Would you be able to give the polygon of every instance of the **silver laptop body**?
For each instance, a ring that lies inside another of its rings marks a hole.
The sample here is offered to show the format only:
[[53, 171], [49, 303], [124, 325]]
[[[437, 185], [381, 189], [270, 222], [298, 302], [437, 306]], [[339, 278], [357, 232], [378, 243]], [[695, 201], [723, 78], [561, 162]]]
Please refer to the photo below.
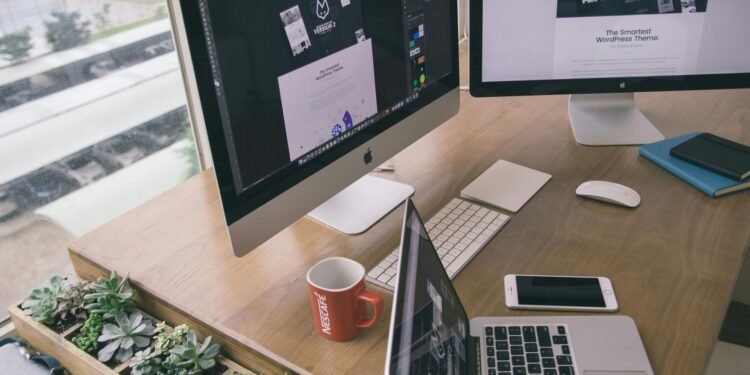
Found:
[[570, 374], [593, 375], [654, 375], [634, 321], [630, 317], [609, 315], [593, 316], [477, 317], [469, 321], [412, 202], [407, 199], [398, 268], [399, 274], [394, 295], [385, 370], [386, 374], [472, 374], [519, 375], [524, 374], [561, 375]]

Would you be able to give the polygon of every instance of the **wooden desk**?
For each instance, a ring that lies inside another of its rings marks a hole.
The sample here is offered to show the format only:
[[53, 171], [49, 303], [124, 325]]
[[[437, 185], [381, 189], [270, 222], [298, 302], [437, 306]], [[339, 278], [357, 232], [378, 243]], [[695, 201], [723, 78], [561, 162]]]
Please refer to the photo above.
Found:
[[[511, 312], [504, 307], [502, 276], [508, 273], [600, 275], [612, 278], [623, 314], [635, 318], [654, 369], [659, 374], [702, 374], [712, 349], [750, 237], [750, 192], [713, 200], [638, 155], [636, 147], [590, 148], [575, 144], [566, 114], [567, 96], [494, 99], [477, 99], [462, 93], [460, 114], [394, 158], [397, 172], [383, 175], [415, 186], [414, 202], [424, 217], [429, 217], [499, 158], [550, 173], [553, 178], [455, 279], [455, 286], [470, 316], [544, 314]], [[332, 343], [315, 334], [304, 274], [315, 261], [334, 255], [353, 258], [369, 269], [397, 245], [403, 210], [397, 209], [364, 235], [346, 236], [304, 218], [244, 258], [235, 258], [230, 251], [211, 170], [198, 176], [108, 224], [74, 241], [69, 248], [77, 272], [88, 279], [114, 270], [129, 272], [147, 308], [178, 322], [188, 321], [215, 335], [241, 363], [275, 373], [278, 364], [298, 372], [324, 374], [382, 373], [387, 342], [388, 316], [350, 343]], [[699, 128], [750, 144], [750, 90], [639, 94], [636, 102], [668, 138]], [[640, 192], [643, 204], [633, 211], [578, 198], [573, 193], [580, 182], [599, 179], [620, 182]], [[390, 312], [391, 294], [382, 291]], [[259, 362], [255, 355], [265, 356], [270, 360]]]

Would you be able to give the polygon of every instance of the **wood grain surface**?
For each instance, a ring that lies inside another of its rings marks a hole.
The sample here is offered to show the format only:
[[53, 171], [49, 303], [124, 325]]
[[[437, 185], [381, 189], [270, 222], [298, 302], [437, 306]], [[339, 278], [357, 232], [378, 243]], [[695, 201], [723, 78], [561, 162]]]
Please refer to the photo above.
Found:
[[[714, 344], [742, 260], [750, 242], [750, 193], [746, 192], [714, 200], [641, 157], [635, 147], [586, 147], [575, 144], [567, 116], [567, 96], [476, 99], [462, 92], [460, 114], [395, 157], [396, 172], [378, 174], [416, 187], [415, 204], [424, 218], [428, 218], [499, 158], [552, 174], [552, 180], [513, 218], [453, 281], [469, 316], [543, 315], [549, 313], [508, 311], [504, 305], [502, 276], [511, 273], [607, 276], [612, 279], [622, 313], [635, 318], [653, 367], [658, 374], [702, 374]], [[131, 274], [132, 281], [150, 298], [182, 315], [231, 345], [237, 353], [255, 353], [237, 361], [249, 367], [254, 355], [268, 357], [267, 373], [286, 367], [296, 372], [323, 374], [383, 373], [389, 314], [350, 343], [333, 343], [315, 334], [305, 280], [306, 270], [318, 260], [331, 256], [348, 256], [371, 268], [398, 244], [403, 209], [398, 208], [362, 236], [346, 236], [304, 217], [246, 257], [236, 259], [230, 250], [213, 175], [209, 170], [108, 224], [72, 242], [70, 250], [77, 272], [89, 278], [113, 269]], [[750, 143], [750, 90], [637, 94], [636, 101], [641, 110], [668, 138], [696, 130], [709, 131], [745, 143]], [[621, 208], [575, 197], [575, 187], [587, 180], [609, 180], [630, 186], [643, 196], [639, 209]], [[391, 294], [371, 285], [386, 301], [386, 312], [391, 310]]]

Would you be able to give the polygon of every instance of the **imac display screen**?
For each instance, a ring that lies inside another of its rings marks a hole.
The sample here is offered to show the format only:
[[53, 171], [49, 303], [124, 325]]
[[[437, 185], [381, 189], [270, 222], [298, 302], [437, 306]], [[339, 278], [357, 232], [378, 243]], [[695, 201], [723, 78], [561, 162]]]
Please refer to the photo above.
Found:
[[[213, 99], [202, 94], [202, 103], [216, 103], [216, 121], [206, 120], [225, 207], [241, 203], [247, 192], [256, 207], [273, 197], [326, 165], [345, 153], [345, 149], [364, 142], [455, 87], [454, 44], [455, 0], [232, 0], [222, 1], [192, 0], [199, 9], [202, 41], [191, 43], [191, 54], [204, 47], [209, 65]], [[241, 210], [227, 215], [230, 224], [249, 210]], [[196, 75], [205, 80], [206, 70], [198, 67]], [[188, 16], [186, 20], [197, 27], [195, 21]], [[203, 112], [212, 110], [204, 104]], [[210, 132], [220, 126], [220, 133]]]

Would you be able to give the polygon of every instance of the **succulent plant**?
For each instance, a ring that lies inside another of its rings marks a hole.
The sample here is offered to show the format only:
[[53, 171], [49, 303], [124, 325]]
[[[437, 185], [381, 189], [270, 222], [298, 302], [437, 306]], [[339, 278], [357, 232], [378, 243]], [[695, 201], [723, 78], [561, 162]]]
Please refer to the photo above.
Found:
[[21, 307], [26, 315], [30, 315], [33, 319], [46, 325], [51, 326], [57, 323], [58, 317], [57, 315], [58, 301], [63, 292], [65, 279], [58, 276], [54, 276], [37, 288], [33, 289], [31, 293], [23, 303]]
[[91, 314], [86, 320], [80, 330], [78, 335], [71, 340], [77, 347], [88, 353], [93, 353], [98, 347], [98, 337], [101, 335], [103, 327], [103, 320], [101, 314]]
[[156, 349], [161, 352], [166, 353], [175, 346], [184, 344], [187, 340], [187, 335], [191, 328], [184, 324], [171, 329], [167, 326], [165, 322], [157, 323], [156, 330]]
[[78, 321], [86, 319], [88, 314], [85, 308], [86, 303], [83, 297], [93, 291], [91, 283], [84, 281], [78, 281], [65, 286], [59, 299], [56, 313], [62, 321]]
[[166, 359], [162, 361], [160, 371], [156, 374], [161, 375], [187, 375], [189, 370], [178, 367], [173, 361], [176, 360], [170, 354]]
[[150, 347], [144, 350], [136, 353], [130, 366], [131, 370], [130, 375], [157, 375], [161, 367], [162, 360], [160, 356], [163, 354], [158, 351], [153, 351]]
[[97, 282], [92, 285], [92, 293], [85, 295], [84, 300], [90, 303], [84, 307], [92, 313], [98, 313], [102, 314], [105, 320], [110, 319], [118, 315], [118, 313], [125, 311], [130, 311], [133, 305], [133, 300], [134, 292], [126, 289], [129, 275], [127, 275], [118, 282], [118, 277], [116, 271], [113, 271], [109, 279], [100, 278]]
[[58, 318], [56, 314], [57, 308], [57, 303], [56, 299], [44, 299], [39, 301], [33, 305], [29, 309], [23, 310], [26, 314], [31, 316], [34, 320], [51, 327], [55, 325], [58, 321]]
[[143, 318], [142, 314], [136, 311], [129, 316], [126, 312], [120, 312], [115, 317], [116, 324], [104, 324], [101, 335], [98, 339], [98, 342], [105, 342], [108, 344], [98, 352], [98, 358], [100, 362], [106, 363], [114, 356], [118, 363], [122, 363], [132, 357], [135, 348], [146, 348], [150, 343], [150, 337], [154, 335], [154, 328], [151, 321]]
[[170, 350], [170, 362], [182, 369], [187, 370], [186, 375], [195, 375], [202, 374], [203, 372], [212, 368], [216, 365], [216, 358], [221, 350], [219, 344], [211, 344], [212, 338], [210, 335], [203, 343], [198, 342], [195, 331], [191, 330], [187, 334], [187, 339], [185, 343], [177, 346]]

